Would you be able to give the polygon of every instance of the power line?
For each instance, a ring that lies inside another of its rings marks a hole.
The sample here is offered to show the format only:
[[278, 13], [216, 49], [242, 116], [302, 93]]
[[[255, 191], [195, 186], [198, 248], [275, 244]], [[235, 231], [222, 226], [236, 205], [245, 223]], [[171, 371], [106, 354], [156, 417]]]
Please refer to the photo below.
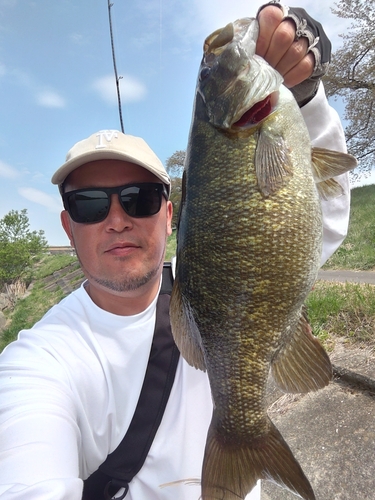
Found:
[[124, 134], [124, 129], [122, 115], [121, 100], [119, 80], [123, 78], [118, 76], [116, 62], [114, 45], [112, 25], [111, 9], [114, 3], [110, 3], [110, 0], [108, 0], [108, 13], [109, 17], [110, 37], [111, 41], [112, 53], [113, 62], [116, 84], [118, 104], [120, 122], [121, 128], [121, 130]]

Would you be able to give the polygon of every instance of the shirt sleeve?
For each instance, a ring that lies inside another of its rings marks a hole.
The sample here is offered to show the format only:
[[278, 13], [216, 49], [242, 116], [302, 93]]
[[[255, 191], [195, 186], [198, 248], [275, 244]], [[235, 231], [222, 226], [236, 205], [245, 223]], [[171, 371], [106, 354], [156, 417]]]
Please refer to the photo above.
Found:
[[[67, 386], [63, 383], [56, 384], [56, 380], [66, 380], [64, 374], [55, 372], [61, 370], [51, 357], [43, 352], [36, 353], [34, 348], [19, 341], [12, 344], [2, 353], [0, 371], [0, 498], [8, 500], [52, 499], [57, 500], [81, 500], [83, 483], [79, 476], [79, 456], [80, 434], [76, 421], [74, 405]], [[24, 360], [22, 364], [16, 361], [20, 359]]]
[[[347, 152], [345, 137], [342, 125], [339, 117], [337, 113], [329, 104], [325, 94], [323, 83], [321, 83], [317, 94], [314, 99], [302, 108], [301, 111], [310, 134], [312, 145], [336, 151]], [[345, 173], [335, 178], [343, 186], [344, 194], [340, 197], [329, 200], [321, 200], [323, 219], [323, 244], [321, 260], [322, 266], [332, 254], [336, 251], [347, 235], [349, 221], [350, 203], [350, 193], [349, 174]]]

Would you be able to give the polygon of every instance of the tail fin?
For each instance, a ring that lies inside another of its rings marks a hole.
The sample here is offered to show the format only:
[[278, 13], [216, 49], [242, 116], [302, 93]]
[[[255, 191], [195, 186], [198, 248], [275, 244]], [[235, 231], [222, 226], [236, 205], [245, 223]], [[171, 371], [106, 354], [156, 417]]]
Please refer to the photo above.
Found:
[[202, 475], [202, 500], [236, 500], [243, 499], [254, 487], [259, 479], [270, 480], [294, 493], [305, 500], [315, 500], [315, 495], [309, 482], [284, 439], [272, 422], [268, 419], [270, 429], [269, 433], [260, 439], [249, 443], [242, 441], [236, 444], [230, 443], [225, 443], [211, 423], [207, 439]]

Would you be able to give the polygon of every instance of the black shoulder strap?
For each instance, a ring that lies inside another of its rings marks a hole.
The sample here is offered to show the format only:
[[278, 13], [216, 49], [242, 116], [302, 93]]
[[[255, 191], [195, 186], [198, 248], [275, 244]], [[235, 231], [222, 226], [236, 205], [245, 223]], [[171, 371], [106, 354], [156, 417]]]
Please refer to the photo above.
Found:
[[169, 303], [173, 280], [170, 263], [165, 263], [163, 271], [162, 287], [157, 301], [155, 330], [148, 365], [140, 395], [135, 412], [127, 432], [120, 444], [107, 458], [97, 471], [84, 481], [83, 500], [96, 500], [111, 499], [121, 487], [125, 487], [125, 493], [118, 498], [123, 500], [128, 490], [128, 484], [141, 468], [145, 460], [163, 416], [173, 383], [179, 358], [179, 353], [172, 336], [169, 319]]

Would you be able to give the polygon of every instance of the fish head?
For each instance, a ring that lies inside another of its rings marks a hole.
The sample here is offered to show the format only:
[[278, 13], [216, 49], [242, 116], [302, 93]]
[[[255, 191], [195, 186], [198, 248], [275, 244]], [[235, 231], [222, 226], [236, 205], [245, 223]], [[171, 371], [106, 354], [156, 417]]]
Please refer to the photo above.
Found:
[[256, 18], [242, 18], [213, 33], [207, 37], [204, 43], [204, 53], [199, 72], [197, 91], [204, 103], [209, 122], [216, 127], [228, 131], [234, 129], [254, 127], [273, 111], [277, 102], [279, 89], [283, 81], [282, 76], [263, 59], [255, 54], [256, 46], [259, 30], [259, 26]]

